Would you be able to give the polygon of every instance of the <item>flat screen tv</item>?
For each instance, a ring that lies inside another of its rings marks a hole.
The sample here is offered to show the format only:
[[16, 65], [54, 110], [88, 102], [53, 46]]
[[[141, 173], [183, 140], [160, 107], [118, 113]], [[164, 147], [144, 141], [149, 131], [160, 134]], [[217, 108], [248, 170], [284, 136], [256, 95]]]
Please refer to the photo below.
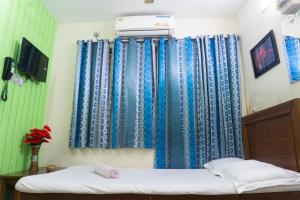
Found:
[[46, 82], [47, 73], [48, 63], [49, 60], [47, 56], [42, 53], [41, 51], [25, 38], [23, 38], [21, 48], [19, 61], [18, 66], [19, 71], [23, 74], [35, 80], [43, 82]]

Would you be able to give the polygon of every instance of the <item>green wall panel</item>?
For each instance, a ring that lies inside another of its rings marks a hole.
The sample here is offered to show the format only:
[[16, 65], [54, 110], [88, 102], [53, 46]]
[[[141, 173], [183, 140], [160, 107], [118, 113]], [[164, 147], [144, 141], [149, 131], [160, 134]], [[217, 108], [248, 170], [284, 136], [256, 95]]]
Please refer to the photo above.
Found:
[[[0, 100], [0, 174], [22, 170], [28, 167], [29, 161], [30, 150], [28, 145], [23, 144], [24, 134], [30, 129], [34, 127], [40, 127], [44, 124], [45, 104], [47, 93], [47, 83], [40, 83], [27, 80], [24, 86], [20, 87], [10, 82], [8, 90], [8, 100], [4, 102]], [[25, 37], [39, 48], [46, 55], [51, 58], [56, 28], [56, 23], [54, 18], [48, 11], [41, 0], [0, 0], [0, 74], [2, 75], [3, 66], [5, 57], [9, 56], [18, 60], [19, 53], [22, 37]], [[48, 81], [51, 69], [51, 59], [50, 59], [48, 74]], [[0, 89], [2, 90], [4, 83], [1, 78], [0, 83]]]

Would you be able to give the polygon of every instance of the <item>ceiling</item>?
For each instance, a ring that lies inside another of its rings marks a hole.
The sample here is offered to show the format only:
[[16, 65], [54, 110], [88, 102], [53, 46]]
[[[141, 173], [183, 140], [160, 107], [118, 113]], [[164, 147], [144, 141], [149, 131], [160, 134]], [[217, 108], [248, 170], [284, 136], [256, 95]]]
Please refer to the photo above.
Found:
[[50, 11], [59, 22], [87, 22], [100, 21], [113, 20], [118, 16], [138, 15], [155, 14], [168, 14], [173, 15], [177, 18], [198, 17], [231, 17], [235, 16], [245, 0], [154, 0], [154, 4], [144, 4], [144, 0], [43, 0]]

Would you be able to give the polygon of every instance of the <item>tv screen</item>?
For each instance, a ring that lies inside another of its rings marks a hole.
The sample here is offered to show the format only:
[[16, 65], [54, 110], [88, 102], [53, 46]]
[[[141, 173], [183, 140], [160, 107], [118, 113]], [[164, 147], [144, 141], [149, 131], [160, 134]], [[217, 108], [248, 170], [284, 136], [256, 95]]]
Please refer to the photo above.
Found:
[[25, 38], [23, 38], [21, 48], [19, 61], [18, 68], [21, 73], [35, 80], [43, 82], [46, 82], [47, 73], [48, 61], [49, 60], [47, 56], [46, 56], [37, 48]]

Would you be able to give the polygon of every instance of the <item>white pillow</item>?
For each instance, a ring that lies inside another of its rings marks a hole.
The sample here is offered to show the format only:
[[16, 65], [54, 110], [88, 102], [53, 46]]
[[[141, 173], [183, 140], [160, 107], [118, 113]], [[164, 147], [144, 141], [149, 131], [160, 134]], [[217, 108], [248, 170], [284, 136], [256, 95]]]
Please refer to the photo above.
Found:
[[219, 176], [223, 176], [223, 171], [239, 162], [243, 162], [245, 160], [238, 158], [220, 158], [222, 159], [217, 159], [209, 162], [204, 165], [204, 167], [212, 173]]
[[[251, 191], [262, 188], [267, 188], [277, 186], [289, 186], [296, 185], [300, 184], [300, 174], [296, 172], [277, 167], [271, 164], [266, 163], [254, 160], [239, 160], [241, 161], [235, 160], [226, 160], [226, 162], [217, 160], [213, 163], [214, 165], [214, 173], [232, 181], [235, 186], [238, 193], [241, 193]], [[211, 164], [207, 163], [210, 168]], [[222, 167], [222, 162], [224, 164]]]
[[296, 185], [300, 184], [300, 174], [296, 172], [284, 169], [267, 163], [261, 162], [254, 160], [246, 160], [245, 162], [237, 163], [231, 167], [229, 167], [223, 171], [225, 177], [232, 180], [239, 194], [240, 193], [255, 190], [260, 188], [264, 188], [276, 186], [287, 186]]

